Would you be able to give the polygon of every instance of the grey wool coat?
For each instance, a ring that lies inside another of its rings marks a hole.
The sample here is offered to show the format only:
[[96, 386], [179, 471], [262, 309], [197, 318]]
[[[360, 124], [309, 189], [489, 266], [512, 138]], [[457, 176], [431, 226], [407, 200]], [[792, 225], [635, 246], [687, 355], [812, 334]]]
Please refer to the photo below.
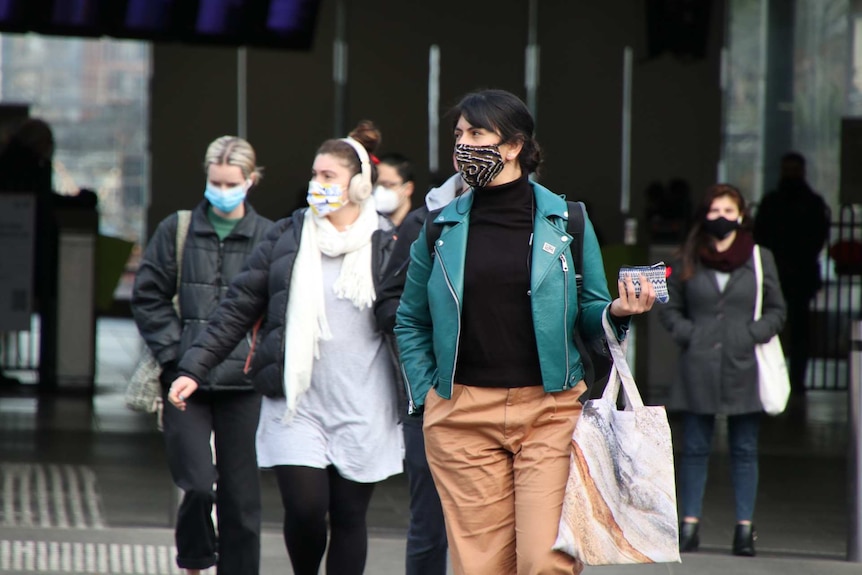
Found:
[[720, 292], [715, 271], [699, 263], [693, 276], [685, 282], [680, 280], [681, 262], [676, 262], [668, 280], [669, 302], [659, 309], [659, 319], [680, 349], [678, 378], [671, 390], [669, 408], [701, 414], [720, 414], [733, 415], [762, 411], [758, 389], [758, 372], [754, 349], [756, 343], [765, 343], [782, 329], [785, 318], [785, 305], [773, 256], [767, 249], [761, 247], [763, 274], [763, 295], [762, 316], [757, 322], [753, 320], [756, 292], [753, 257], [732, 272], [724, 290]]

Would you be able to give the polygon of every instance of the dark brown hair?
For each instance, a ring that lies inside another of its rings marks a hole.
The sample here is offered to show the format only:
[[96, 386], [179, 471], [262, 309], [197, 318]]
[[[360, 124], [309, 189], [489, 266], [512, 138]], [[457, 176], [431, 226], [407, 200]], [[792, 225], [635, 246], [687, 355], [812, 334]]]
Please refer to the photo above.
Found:
[[[339, 139], [330, 139], [323, 142], [317, 151], [315, 155], [327, 154], [343, 160], [348, 166], [352, 175], [359, 173], [361, 169], [359, 158], [356, 151], [347, 143]], [[348, 136], [359, 142], [368, 152], [370, 156], [374, 154], [382, 140], [382, 134], [371, 120], [361, 120]], [[377, 181], [377, 171], [373, 161], [371, 163], [372, 183]]]
[[462, 115], [472, 126], [500, 134], [502, 143], [507, 144], [522, 142], [523, 146], [518, 158], [522, 170], [528, 174], [537, 172], [542, 161], [541, 152], [538, 142], [534, 138], [535, 122], [527, 106], [515, 95], [507, 91], [490, 89], [474, 92], [466, 95], [451, 111], [453, 118], [453, 129], [457, 124], [458, 120]]
[[681, 280], [686, 281], [694, 275], [699, 252], [711, 243], [711, 238], [703, 229], [703, 224], [714, 200], [721, 197], [729, 197], [736, 203], [743, 219], [741, 227], [746, 229], [749, 225], [749, 220], [746, 216], [746, 202], [740, 191], [732, 185], [724, 183], [719, 183], [709, 187], [703, 197], [694, 214], [693, 224], [685, 241], [680, 248], [679, 253], [682, 263]]

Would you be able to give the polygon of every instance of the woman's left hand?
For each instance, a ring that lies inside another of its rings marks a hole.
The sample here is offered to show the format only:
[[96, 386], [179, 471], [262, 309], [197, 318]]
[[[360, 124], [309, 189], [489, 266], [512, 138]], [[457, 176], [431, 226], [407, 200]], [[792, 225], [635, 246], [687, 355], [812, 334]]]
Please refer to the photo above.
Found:
[[610, 311], [611, 315], [620, 318], [644, 313], [648, 311], [653, 307], [656, 297], [655, 289], [652, 283], [647, 279], [645, 275], [640, 274], [640, 284], [641, 290], [639, 296], [635, 296], [635, 288], [634, 283], [631, 277], [626, 277], [625, 281], [618, 281], [619, 297], [611, 303]]

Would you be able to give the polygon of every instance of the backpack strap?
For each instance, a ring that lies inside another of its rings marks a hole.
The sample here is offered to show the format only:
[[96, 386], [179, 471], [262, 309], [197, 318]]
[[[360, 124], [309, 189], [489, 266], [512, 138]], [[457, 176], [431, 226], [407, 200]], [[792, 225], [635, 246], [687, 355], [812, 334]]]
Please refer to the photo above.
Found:
[[[573, 239], [569, 246], [574, 265], [577, 291], [579, 317], [580, 319], [581, 298], [583, 287], [583, 249], [585, 228], [586, 210], [583, 202], [567, 201], [568, 211], [567, 232]], [[585, 344], [577, 324], [574, 333], [574, 342], [579, 352], [585, 373], [585, 380], [588, 386], [587, 392], [581, 397], [584, 402], [591, 397], [595, 391], [596, 383], [596, 367], [594, 359], [589, 347]], [[604, 356], [603, 349], [601, 353], [597, 352], [599, 356]]]
[[176, 292], [172, 302], [179, 317], [180, 309], [179, 295], [181, 283], [183, 257], [186, 240], [190, 226], [191, 214], [191, 210], [179, 210], [177, 213], [177, 228], [175, 242], [175, 256], [177, 267]]
[[574, 265], [578, 297], [580, 306], [580, 297], [583, 287], [583, 241], [585, 225], [585, 207], [583, 202], [579, 202], [567, 201], [568, 211], [567, 232], [573, 239], [570, 245], [570, 249]]

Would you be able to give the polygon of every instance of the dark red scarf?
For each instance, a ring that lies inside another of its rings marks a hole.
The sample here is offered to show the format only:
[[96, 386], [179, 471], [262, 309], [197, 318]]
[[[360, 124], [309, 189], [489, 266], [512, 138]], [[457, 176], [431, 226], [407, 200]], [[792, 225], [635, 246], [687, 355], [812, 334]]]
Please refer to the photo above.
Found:
[[725, 252], [717, 252], [712, 245], [702, 247], [699, 251], [699, 257], [703, 265], [709, 268], [719, 271], [729, 273], [743, 265], [749, 260], [752, 254], [754, 245], [753, 237], [750, 232], [743, 230], [737, 230], [736, 237], [730, 247]]

